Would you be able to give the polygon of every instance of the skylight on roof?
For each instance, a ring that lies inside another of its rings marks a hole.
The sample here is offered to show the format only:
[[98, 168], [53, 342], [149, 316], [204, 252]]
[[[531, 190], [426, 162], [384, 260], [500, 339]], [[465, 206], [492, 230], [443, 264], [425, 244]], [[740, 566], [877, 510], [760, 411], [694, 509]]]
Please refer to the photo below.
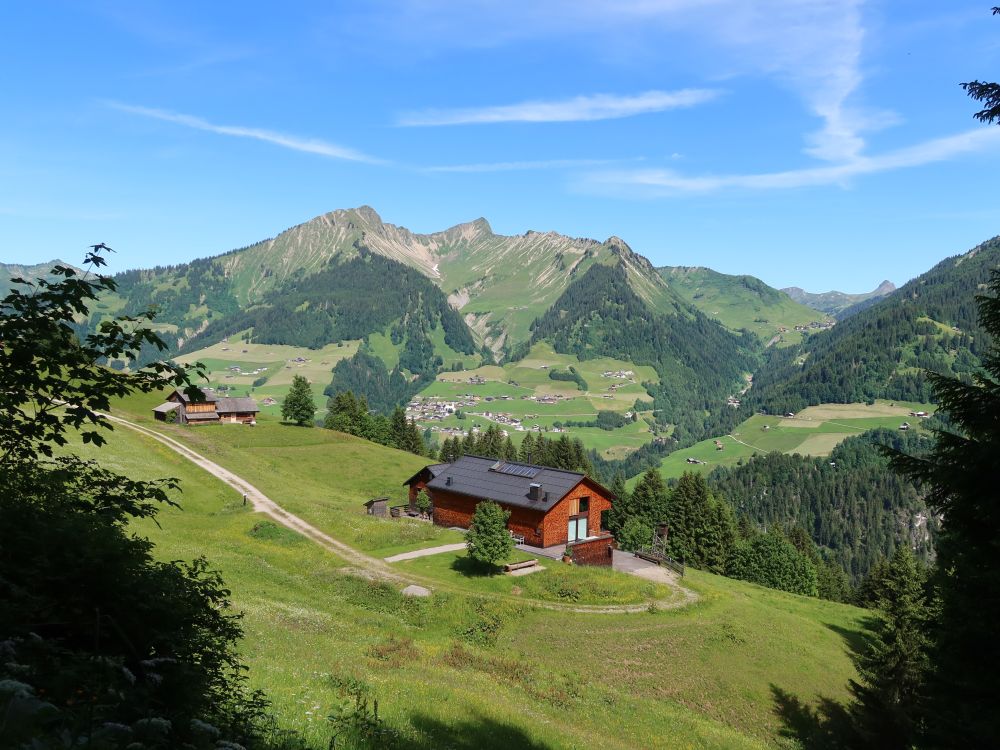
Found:
[[528, 478], [534, 478], [541, 470], [536, 467], [513, 463], [498, 462], [489, 469], [499, 473]]

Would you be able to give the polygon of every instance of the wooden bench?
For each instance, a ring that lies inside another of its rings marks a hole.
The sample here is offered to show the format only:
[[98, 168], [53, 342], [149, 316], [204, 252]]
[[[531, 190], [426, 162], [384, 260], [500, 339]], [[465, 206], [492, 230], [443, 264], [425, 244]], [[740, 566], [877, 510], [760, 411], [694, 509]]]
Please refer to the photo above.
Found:
[[524, 544], [525, 539], [524, 535], [515, 533], [510, 531], [510, 534], [516, 545], [517, 544]]
[[504, 571], [509, 573], [518, 570], [535, 567], [539, 562], [535, 559], [525, 561], [505, 564], [504, 567]]

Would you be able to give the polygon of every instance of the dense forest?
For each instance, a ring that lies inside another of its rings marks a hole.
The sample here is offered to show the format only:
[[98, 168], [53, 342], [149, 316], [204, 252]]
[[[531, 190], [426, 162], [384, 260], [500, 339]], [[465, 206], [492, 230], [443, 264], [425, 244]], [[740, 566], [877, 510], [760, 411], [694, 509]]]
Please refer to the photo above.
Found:
[[609, 356], [656, 368], [660, 383], [645, 384], [654, 401], [654, 415], [661, 424], [674, 424], [676, 437], [702, 436], [715, 417], [727, 410], [726, 397], [738, 390], [744, 374], [754, 370], [758, 362], [756, 337], [735, 335], [694, 309], [678, 306], [674, 315], [656, 314], [631, 288], [623, 266], [594, 265], [579, 279], [569, 286], [552, 307], [532, 325], [532, 342], [550, 340], [557, 352], [575, 354], [583, 360], [599, 356]]
[[427, 385], [434, 374], [410, 380], [397, 367], [390, 371], [382, 359], [362, 348], [352, 358], [341, 360], [333, 369], [333, 380], [324, 390], [324, 394], [331, 397], [348, 392], [364, 397], [369, 407], [382, 414], [390, 412], [397, 406], [406, 402], [417, 392]]
[[847, 439], [826, 458], [774, 453], [753, 457], [743, 465], [716, 469], [707, 478], [712, 491], [732, 504], [738, 517], [745, 517], [760, 528], [798, 526], [806, 530], [825, 558], [838, 564], [855, 582], [864, 577], [879, 558], [891, 556], [897, 545], [911, 545], [919, 557], [929, 561], [933, 556], [933, 539], [938, 523], [928, 510], [922, 495], [912, 482], [889, 469], [889, 460], [882, 452], [881, 447], [912, 454], [926, 452], [932, 440], [921, 434], [878, 429]]
[[417, 271], [390, 259], [369, 252], [361, 246], [359, 255], [341, 263], [332, 262], [322, 271], [287, 283], [266, 295], [261, 303], [211, 324], [201, 337], [205, 340], [214, 340], [253, 328], [253, 340], [261, 343], [284, 344], [317, 348], [334, 341], [357, 339], [390, 328], [394, 343], [404, 343], [404, 368], [422, 372], [433, 349], [428, 334], [441, 326], [446, 344], [457, 351], [471, 355], [477, 349], [471, 333], [458, 313], [449, 305], [445, 296], [431, 281]]
[[1000, 265], [1000, 238], [993, 238], [964, 255], [950, 258], [903, 286], [897, 292], [841, 322], [831, 330], [810, 336], [798, 347], [770, 351], [767, 363], [755, 375], [752, 401], [774, 413], [797, 411], [808, 405], [836, 402], [860, 402], [880, 398], [925, 402], [931, 400], [931, 390], [923, 370], [964, 376], [974, 371], [986, 346], [985, 332], [977, 319], [975, 295], [981, 292], [989, 278], [990, 271]]

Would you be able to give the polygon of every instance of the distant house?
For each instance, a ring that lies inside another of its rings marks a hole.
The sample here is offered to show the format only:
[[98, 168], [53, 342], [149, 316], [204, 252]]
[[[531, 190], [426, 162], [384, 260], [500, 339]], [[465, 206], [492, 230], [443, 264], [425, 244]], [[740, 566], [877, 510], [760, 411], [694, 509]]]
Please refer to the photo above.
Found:
[[606, 516], [615, 498], [611, 492], [584, 474], [521, 463], [507, 462], [493, 458], [465, 455], [451, 463], [428, 465], [404, 482], [410, 489], [410, 503], [414, 504], [418, 490], [424, 489], [433, 501], [433, 522], [440, 526], [468, 528], [477, 504], [486, 500], [495, 501], [511, 513], [507, 526], [513, 534], [523, 536], [526, 544], [543, 548], [606, 535]]
[[254, 424], [259, 409], [254, 399], [246, 397], [220, 397], [211, 389], [202, 389], [205, 399], [196, 401], [192, 399], [181, 389], [177, 389], [167, 397], [167, 401], [153, 409], [154, 418], [161, 421], [168, 421], [169, 415], [173, 413], [177, 422], [181, 424], [235, 423]]

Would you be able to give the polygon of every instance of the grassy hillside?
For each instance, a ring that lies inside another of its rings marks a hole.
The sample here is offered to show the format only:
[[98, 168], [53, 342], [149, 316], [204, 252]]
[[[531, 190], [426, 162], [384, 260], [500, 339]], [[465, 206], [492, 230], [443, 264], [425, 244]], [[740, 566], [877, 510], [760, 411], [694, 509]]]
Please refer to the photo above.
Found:
[[802, 341], [802, 333], [795, 326], [827, 325], [832, 321], [828, 316], [795, 301], [786, 294], [770, 287], [755, 277], [742, 275], [726, 275], [707, 268], [695, 267], [665, 267], [658, 270], [669, 286], [688, 302], [732, 330], [746, 329], [756, 333], [765, 344], [786, 346]]
[[[173, 560], [205, 555], [222, 571], [244, 616], [245, 648], [253, 684], [269, 691], [282, 724], [301, 730], [317, 747], [326, 747], [330, 733], [324, 717], [343, 704], [348, 688], [362, 688], [379, 700], [379, 713], [407, 747], [503, 748], [656, 747], [754, 748], [782, 743], [802, 727], [803, 704], [846, 699], [846, 682], [854, 673], [847, 651], [856, 642], [865, 613], [850, 607], [793, 596], [693, 571], [686, 582], [702, 596], [698, 604], [684, 609], [621, 615], [595, 615], [537, 609], [518, 602], [516, 596], [484, 597], [440, 590], [427, 600], [403, 599], [394, 588], [349, 575], [340, 560], [294, 533], [270, 526], [243, 507], [237, 494], [158, 444], [118, 428], [106, 448], [76, 447], [133, 477], [178, 476], [183, 482], [182, 511], [164, 511], [159, 528], [151, 524], [139, 528], [158, 542], [158, 554]], [[343, 436], [264, 423], [258, 428], [216, 426], [172, 432], [248, 478], [276, 500], [346, 540], [369, 549], [400, 548], [395, 522], [364, 517], [357, 508], [365, 493], [378, 484], [400, 481], [419, 459]], [[137, 398], [119, 409], [143, 415], [147, 404]]]
[[[520, 420], [525, 431], [537, 427], [544, 432], [569, 421], [590, 421], [596, 419], [599, 410], [623, 414], [634, 409], [636, 402], [640, 402], [640, 417], [649, 415], [651, 400], [643, 384], [659, 382], [654, 368], [608, 357], [601, 357], [580, 361], [573, 355], [557, 353], [546, 341], [534, 344], [523, 359], [498, 366], [484, 366], [476, 369], [444, 372], [418, 395], [429, 410], [438, 401], [473, 401], [474, 405], [461, 408], [466, 418], [431, 419], [419, 410], [410, 410], [420, 425], [444, 435], [453, 430], [468, 430], [474, 425], [485, 428], [492, 422], [499, 422], [518, 445], [526, 433], [504, 424], [507, 417]], [[640, 420], [610, 431], [588, 427], [565, 427], [566, 432], [581, 439], [586, 447], [601, 451], [608, 457], [620, 457], [654, 438], [647, 421]], [[550, 379], [552, 370], [568, 372], [573, 366], [589, 387], [582, 392], [575, 382]]]
[[[767, 415], [755, 415], [740, 424], [731, 433], [702, 441], [690, 447], [676, 451], [663, 459], [660, 464], [660, 472], [666, 478], [676, 478], [685, 472], [708, 473], [719, 466], [733, 466], [756, 454], [760, 455], [773, 452], [814, 456], [826, 456], [847, 437], [880, 427], [896, 430], [906, 421], [915, 430], [921, 430], [920, 420], [909, 415], [910, 411], [933, 411], [934, 407], [926, 404], [880, 401], [873, 404], [831, 404], [809, 407], [789, 418]], [[639, 476], [632, 478], [632, 484], [638, 481]], [[688, 459], [694, 459], [700, 463], [689, 463]]]

